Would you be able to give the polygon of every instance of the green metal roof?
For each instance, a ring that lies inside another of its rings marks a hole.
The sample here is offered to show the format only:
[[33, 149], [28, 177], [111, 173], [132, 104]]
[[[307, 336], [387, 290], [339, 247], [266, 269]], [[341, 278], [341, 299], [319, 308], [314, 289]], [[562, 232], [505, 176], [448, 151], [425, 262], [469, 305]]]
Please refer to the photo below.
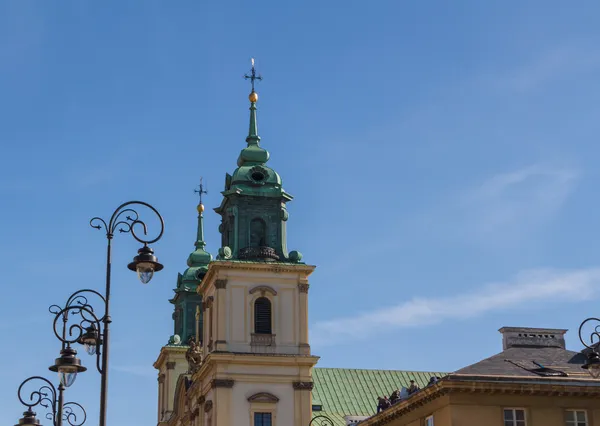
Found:
[[324, 414], [333, 420], [335, 426], [345, 426], [344, 416], [350, 415], [359, 416], [370, 416], [376, 413], [377, 401], [377, 396], [388, 396], [396, 389], [409, 386], [409, 382], [412, 378], [421, 388], [426, 386], [432, 376], [442, 377], [448, 373], [432, 372], [418, 372], [390, 370], [345, 369], [339, 368], [314, 368], [313, 373], [314, 387], [312, 393], [313, 405], [322, 405], [322, 411], [313, 411], [313, 417]]

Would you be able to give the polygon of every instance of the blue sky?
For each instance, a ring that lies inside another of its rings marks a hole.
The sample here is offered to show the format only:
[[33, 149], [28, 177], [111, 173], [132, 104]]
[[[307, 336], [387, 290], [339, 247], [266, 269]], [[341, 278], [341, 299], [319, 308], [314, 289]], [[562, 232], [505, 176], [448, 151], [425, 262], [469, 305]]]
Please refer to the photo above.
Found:
[[[103, 288], [105, 239], [87, 223], [95, 215], [106, 217], [122, 202], [137, 198], [154, 204], [166, 218], [166, 234], [154, 249], [165, 268], [147, 287], [125, 268], [138, 247], [128, 236], [115, 238], [111, 370], [109, 420], [112, 425], [153, 424], [156, 418], [156, 375], [151, 365], [172, 333], [170, 296], [195, 239], [197, 197], [192, 193], [201, 175], [208, 184], [207, 208], [218, 206], [226, 172], [232, 172], [247, 131], [249, 86], [242, 78], [253, 55], [265, 80], [259, 84], [259, 132], [286, 189], [297, 198], [289, 205], [288, 248], [302, 251], [306, 263], [317, 264], [309, 295], [312, 344], [321, 366], [451, 371], [500, 351], [502, 326], [568, 327], [568, 347], [580, 349], [575, 330], [584, 318], [598, 313], [600, 281], [598, 170], [600, 39], [597, 2], [581, 1], [575, 6], [556, 1], [500, 2], [316, 1], [290, 2], [101, 2], [38, 2], [13, 0], [0, 2], [0, 199], [0, 253], [3, 259], [1, 321], [0, 421], [15, 423], [22, 411], [14, 394], [22, 378], [44, 373], [58, 353], [47, 308], [81, 287]], [[91, 424], [97, 421], [98, 375], [90, 372], [78, 378], [68, 395], [88, 408]], [[208, 249], [218, 251], [218, 216], [209, 209], [205, 220]]]

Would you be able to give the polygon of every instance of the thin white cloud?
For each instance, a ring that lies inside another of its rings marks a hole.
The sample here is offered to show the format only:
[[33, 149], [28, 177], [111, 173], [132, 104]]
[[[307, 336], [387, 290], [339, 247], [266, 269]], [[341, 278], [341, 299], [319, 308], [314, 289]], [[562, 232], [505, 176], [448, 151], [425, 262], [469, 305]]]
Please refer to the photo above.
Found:
[[600, 268], [585, 269], [570, 271], [542, 270], [533, 270], [520, 273], [513, 279], [507, 282], [489, 284], [478, 291], [469, 292], [461, 295], [442, 298], [416, 298], [410, 301], [364, 313], [354, 316], [319, 322], [312, 327], [311, 343], [317, 347], [346, 341], [351, 341], [371, 336], [379, 330], [389, 330], [430, 325], [449, 320], [459, 320], [481, 316], [490, 312], [522, 307], [530, 307], [539, 302], [556, 301], [562, 304], [569, 301], [574, 302], [588, 299], [594, 296], [600, 287]]
[[534, 230], [548, 221], [559, 211], [575, 188], [580, 174], [577, 170], [565, 167], [552, 167], [536, 164], [517, 170], [496, 175], [481, 184], [467, 191], [458, 198], [459, 215], [462, 219], [464, 225], [484, 237], [497, 236], [508, 237], [517, 235]]
[[600, 66], [600, 53], [593, 47], [589, 47], [582, 43], [569, 43], [555, 47], [534, 57], [530, 60], [501, 75], [495, 76], [491, 78], [492, 85], [501, 90], [513, 90], [519, 92], [526, 92], [560, 79], [574, 77], [582, 73], [597, 70]]

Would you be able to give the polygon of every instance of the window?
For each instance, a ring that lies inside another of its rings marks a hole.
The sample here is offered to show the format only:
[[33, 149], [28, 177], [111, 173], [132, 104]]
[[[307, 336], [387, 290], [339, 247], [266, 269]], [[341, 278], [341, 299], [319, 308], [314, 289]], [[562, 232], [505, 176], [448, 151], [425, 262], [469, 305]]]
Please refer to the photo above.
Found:
[[566, 410], [566, 426], [588, 426], [587, 419], [587, 414], [585, 410]]
[[430, 416], [425, 419], [425, 426], [434, 426], [434, 420], [433, 416]]
[[254, 415], [254, 425], [252, 426], [272, 426], [272, 415], [271, 413], [267, 413], [255, 412]]
[[504, 426], [526, 426], [525, 415], [525, 409], [517, 409], [511, 408], [509, 409], [504, 409]]
[[268, 298], [264, 297], [260, 297], [255, 301], [254, 306], [254, 332], [257, 334], [272, 334], [271, 315], [271, 302]]

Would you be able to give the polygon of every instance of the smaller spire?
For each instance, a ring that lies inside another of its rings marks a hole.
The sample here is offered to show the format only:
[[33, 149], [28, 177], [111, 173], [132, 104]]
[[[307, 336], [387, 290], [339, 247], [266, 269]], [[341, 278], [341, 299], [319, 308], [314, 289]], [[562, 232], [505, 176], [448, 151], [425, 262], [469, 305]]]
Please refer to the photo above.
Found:
[[255, 67], [255, 61], [252, 57], [251, 62], [252, 66], [250, 74], [243, 75], [245, 79], [250, 80], [251, 84], [251, 92], [249, 96], [249, 99], [251, 103], [250, 110], [250, 116], [249, 133], [246, 141], [250, 147], [250, 145], [258, 145], [260, 138], [258, 135], [257, 125], [256, 108], [256, 103], [258, 99], [258, 95], [255, 90], [255, 80], [261, 81], [263, 77], [259, 74], [257, 75]]
[[203, 183], [203, 179], [201, 176], [200, 181], [199, 188], [193, 191], [199, 194], [199, 203], [197, 207], [197, 210], [199, 214], [198, 219], [197, 239], [195, 245], [199, 249], [204, 249], [206, 245], [204, 240], [203, 219], [204, 206], [202, 203], [202, 195], [208, 193]]

